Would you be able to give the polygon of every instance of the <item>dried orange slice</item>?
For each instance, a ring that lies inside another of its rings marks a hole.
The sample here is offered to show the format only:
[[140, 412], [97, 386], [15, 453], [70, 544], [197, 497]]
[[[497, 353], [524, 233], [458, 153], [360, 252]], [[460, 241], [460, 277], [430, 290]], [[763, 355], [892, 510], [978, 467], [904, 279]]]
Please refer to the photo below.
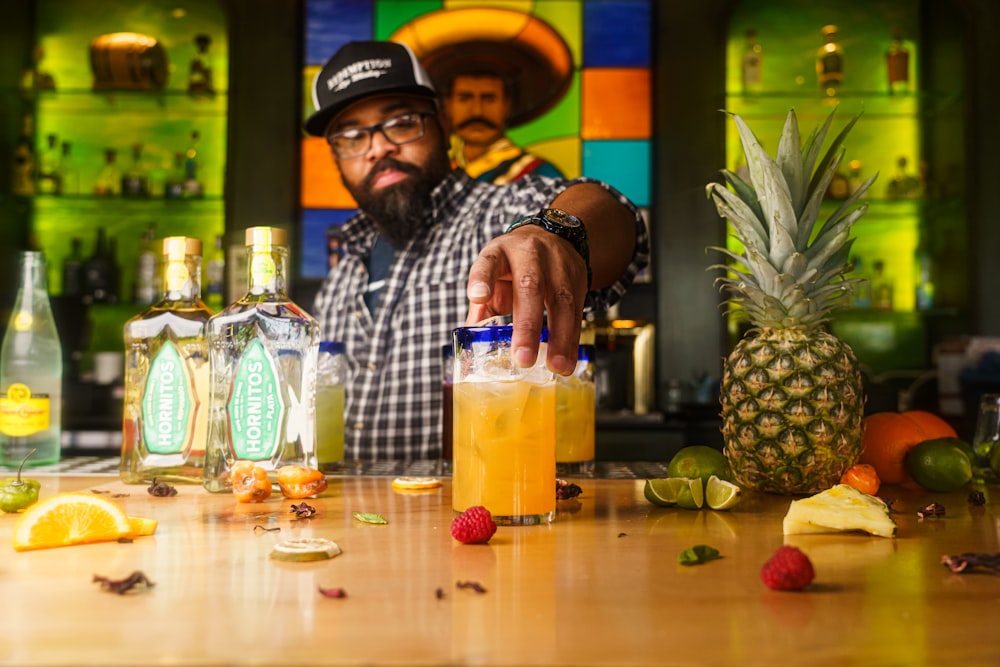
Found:
[[13, 546], [16, 551], [22, 551], [115, 540], [129, 535], [132, 528], [129, 518], [118, 505], [101, 497], [84, 493], [65, 493], [55, 495], [32, 506], [23, 513], [14, 531]]
[[431, 477], [417, 477], [405, 476], [395, 478], [392, 483], [392, 489], [400, 491], [425, 490], [434, 489], [441, 486], [441, 480]]

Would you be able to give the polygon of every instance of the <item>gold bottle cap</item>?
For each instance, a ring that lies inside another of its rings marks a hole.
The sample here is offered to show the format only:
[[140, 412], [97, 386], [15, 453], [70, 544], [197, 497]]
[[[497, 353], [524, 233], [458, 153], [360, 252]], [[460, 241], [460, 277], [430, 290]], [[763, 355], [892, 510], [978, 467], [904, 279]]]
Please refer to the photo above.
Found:
[[163, 254], [170, 257], [182, 257], [186, 255], [201, 255], [202, 249], [202, 242], [198, 239], [180, 236], [163, 238]]
[[284, 229], [273, 227], [252, 227], [246, 229], [245, 236], [245, 242], [247, 246], [256, 245], [268, 245], [285, 246], [287, 241], [287, 234]]

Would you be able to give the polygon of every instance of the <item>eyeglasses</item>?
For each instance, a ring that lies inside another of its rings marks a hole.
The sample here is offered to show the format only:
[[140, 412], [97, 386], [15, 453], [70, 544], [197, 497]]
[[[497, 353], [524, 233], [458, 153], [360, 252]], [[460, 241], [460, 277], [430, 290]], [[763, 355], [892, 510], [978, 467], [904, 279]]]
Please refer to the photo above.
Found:
[[348, 159], [358, 157], [368, 152], [371, 146], [372, 136], [376, 131], [381, 132], [388, 141], [395, 145], [400, 145], [416, 141], [423, 137], [425, 132], [425, 117], [434, 116], [432, 112], [412, 112], [389, 118], [380, 123], [365, 127], [352, 128], [326, 136], [327, 141], [339, 159]]

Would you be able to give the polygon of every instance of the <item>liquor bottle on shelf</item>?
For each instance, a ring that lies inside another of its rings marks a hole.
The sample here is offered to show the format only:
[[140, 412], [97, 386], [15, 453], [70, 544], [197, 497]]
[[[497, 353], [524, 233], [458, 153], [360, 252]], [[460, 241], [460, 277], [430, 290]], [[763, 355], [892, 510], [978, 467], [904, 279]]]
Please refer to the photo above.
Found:
[[849, 162], [848, 183], [848, 189], [849, 195], [853, 195], [864, 181], [864, 177], [862, 175], [862, 162], [856, 159]]
[[896, 161], [897, 169], [896, 173], [891, 181], [887, 185], [886, 195], [887, 199], [893, 200], [904, 199], [916, 199], [922, 197], [921, 184], [920, 179], [915, 175], [908, 171], [908, 160], [906, 156], [899, 156]]
[[886, 274], [885, 265], [882, 260], [876, 260], [873, 264], [872, 289], [872, 304], [875, 309], [890, 311], [894, 309], [894, 289], [891, 277]]
[[742, 58], [742, 84], [744, 93], [756, 93], [761, 91], [763, 82], [763, 59], [762, 48], [757, 39], [757, 31], [749, 28], [746, 32], [746, 43]]
[[817, 54], [816, 68], [819, 85], [825, 91], [828, 96], [835, 96], [843, 80], [844, 56], [844, 51], [837, 41], [838, 29], [836, 25], [827, 25], [822, 28], [824, 43]]
[[850, 278], [860, 278], [862, 282], [855, 284], [853, 294], [853, 303], [854, 307], [864, 309], [872, 307], [872, 282], [863, 261], [860, 257], [856, 256], [852, 258], [853, 269]]
[[83, 240], [74, 236], [71, 240], [71, 254], [65, 258], [62, 265], [62, 297], [84, 297], [84, 275], [85, 259], [83, 255]]
[[33, 196], [35, 192], [35, 176], [36, 162], [32, 139], [34, 132], [34, 122], [31, 115], [25, 115], [22, 120], [22, 130], [17, 142], [13, 155], [11, 175], [11, 193], [17, 196]]
[[26, 465], [50, 464], [59, 461], [61, 449], [61, 408], [63, 360], [62, 349], [48, 294], [44, 254], [37, 252], [25, 252], [21, 254], [19, 287], [13, 311], [0, 348], [0, 439], [0, 465], [15, 466], [32, 450], [36, 450]]
[[191, 143], [185, 154], [184, 169], [185, 173], [184, 184], [184, 196], [188, 198], [199, 198], [203, 196], [204, 192], [202, 183], [199, 179], [200, 175], [200, 158], [198, 150], [198, 144], [200, 137], [199, 131], [192, 131], [191, 136]]
[[194, 238], [174, 236], [162, 239], [162, 286], [160, 299], [124, 324], [126, 368], [120, 478], [127, 483], [147, 483], [155, 479], [173, 482], [202, 483], [208, 418], [209, 356], [205, 327], [212, 313], [200, 299], [201, 242]]
[[290, 464], [317, 468], [315, 416], [315, 390], [319, 341], [319, 325], [311, 315], [291, 301], [285, 292], [288, 276], [287, 233], [280, 228], [252, 227], [245, 231], [247, 254], [247, 293], [208, 320], [207, 329], [211, 372], [210, 387], [209, 431], [205, 454], [204, 487], [211, 492], [229, 491], [232, 487], [230, 475], [236, 461], [250, 461], [267, 470], [274, 485], [278, 468]]
[[118, 272], [114, 255], [107, 237], [106, 229], [100, 226], [96, 232], [96, 240], [94, 252], [87, 260], [84, 266], [84, 301], [90, 303], [116, 303], [118, 299], [117, 280]]
[[63, 141], [61, 145], [61, 153], [58, 166], [59, 181], [63, 195], [74, 195], [79, 194], [79, 173], [72, 155], [71, 143], [67, 141]]
[[143, 163], [143, 147], [141, 143], [134, 143], [131, 148], [131, 159], [128, 166], [121, 176], [121, 193], [123, 197], [142, 198], [150, 196], [148, 172]]
[[210, 36], [206, 34], [196, 34], [194, 40], [196, 47], [196, 54], [190, 64], [187, 93], [198, 94], [209, 94], [214, 93], [212, 69], [208, 53], [212, 41]]
[[166, 199], [184, 199], [185, 170], [185, 154], [182, 152], [176, 152], [174, 156], [173, 170], [169, 171], [166, 180], [164, 190], [164, 195]]
[[63, 193], [59, 167], [61, 160], [61, 152], [57, 136], [49, 133], [46, 137], [46, 145], [38, 161], [36, 193], [41, 194], [58, 195]]
[[917, 282], [915, 288], [915, 304], [917, 310], [928, 310], [933, 308], [935, 304], [935, 287], [932, 275], [932, 265], [930, 256], [925, 250], [918, 250], [915, 257], [915, 266], [917, 278]]
[[206, 264], [205, 295], [206, 304], [214, 313], [222, 309], [224, 305], [225, 253], [222, 234], [215, 237], [213, 250]]
[[157, 297], [156, 264], [157, 259], [155, 245], [156, 229], [154, 224], [150, 223], [142, 235], [139, 252], [136, 261], [133, 295], [133, 302], [142, 305], [151, 305]]
[[117, 164], [117, 150], [113, 148], [106, 148], [104, 152], [104, 165], [98, 174], [94, 191], [95, 195], [103, 197], [108, 197], [119, 196], [121, 193], [121, 175], [120, 170]]
[[892, 30], [892, 40], [886, 54], [888, 84], [889, 94], [896, 94], [910, 92], [910, 74], [909, 70], [910, 52], [904, 44], [902, 38], [902, 32], [900, 26], [894, 26]]
[[827, 191], [827, 197], [832, 200], [844, 200], [848, 198], [850, 194], [850, 186], [848, 177], [839, 168], [835, 173], [828, 186]]

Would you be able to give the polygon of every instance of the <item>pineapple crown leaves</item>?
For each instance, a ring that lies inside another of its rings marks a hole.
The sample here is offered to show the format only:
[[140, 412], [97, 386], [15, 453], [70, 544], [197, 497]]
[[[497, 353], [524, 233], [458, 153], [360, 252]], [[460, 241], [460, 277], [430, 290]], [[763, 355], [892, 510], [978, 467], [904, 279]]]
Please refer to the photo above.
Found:
[[844, 276], [850, 269], [849, 252], [853, 242], [849, 231], [867, 210], [867, 205], [858, 203], [878, 175], [868, 178], [817, 229], [820, 207], [827, 189], [844, 157], [843, 141], [861, 115], [854, 116], [822, 152], [836, 109], [802, 143], [796, 113], [791, 109], [786, 118], [774, 159], [768, 154], [744, 120], [738, 114], [730, 114], [736, 123], [749, 172], [749, 183], [727, 169], [722, 171], [723, 183], [712, 182], [705, 189], [720, 215], [730, 222], [734, 234], [744, 248], [741, 255], [722, 247], [709, 248], [728, 256], [734, 263], [709, 267], [727, 272], [714, 282], [731, 295], [727, 312], [749, 316], [757, 326], [813, 326], [827, 320], [830, 311], [841, 306], [855, 285], [863, 280]]

